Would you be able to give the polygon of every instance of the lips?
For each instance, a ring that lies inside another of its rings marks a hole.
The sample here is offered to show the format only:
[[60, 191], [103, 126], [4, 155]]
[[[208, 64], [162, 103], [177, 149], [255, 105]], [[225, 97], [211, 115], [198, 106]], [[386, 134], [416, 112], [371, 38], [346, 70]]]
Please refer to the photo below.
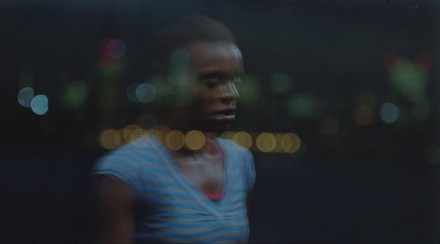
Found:
[[219, 110], [215, 112], [208, 116], [209, 119], [215, 121], [224, 123], [228, 123], [232, 122], [235, 118], [236, 110], [235, 108], [231, 108], [227, 109]]

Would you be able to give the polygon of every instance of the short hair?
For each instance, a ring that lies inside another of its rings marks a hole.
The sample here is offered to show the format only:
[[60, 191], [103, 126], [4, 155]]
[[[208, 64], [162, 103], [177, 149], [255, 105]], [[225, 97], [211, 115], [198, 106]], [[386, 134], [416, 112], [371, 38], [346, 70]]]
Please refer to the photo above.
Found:
[[198, 15], [196, 16], [188, 16], [179, 21], [164, 28], [155, 38], [153, 47], [154, 71], [157, 73], [163, 73], [168, 70], [169, 60], [172, 52], [178, 49], [187, 47], [198, 42], [206, 42], [210, 43], [215, 42], [226, 42], [236, 44], [235, 39], [231, 31], [223, 23], [205, 16]]

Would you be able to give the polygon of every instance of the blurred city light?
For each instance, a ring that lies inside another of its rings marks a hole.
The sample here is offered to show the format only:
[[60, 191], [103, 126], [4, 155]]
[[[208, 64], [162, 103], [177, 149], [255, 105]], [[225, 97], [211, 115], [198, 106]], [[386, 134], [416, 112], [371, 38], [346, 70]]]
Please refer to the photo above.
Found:
[[274, 73], [270, 79], [270, 83], [269, 84], [271, 89], [273, 93], [277, 94], [281, 94], [290, 92], [293, 86], [292, 78], [288, 75], [283, 73]]
[[105, 130], [101, 133], [99, 143], [100, 141], [101, 146], [106, 149], [114, 149], [120, 146], [122, 141], [119, 132], [113, 129], [109, 129]]
[[400, 113], [400, 111], [397, 105], [393, 103], [387, 102], [388, 103], [384, 103], [380, 108], [380, 116], [383, 122], [386, 123], [390, 124], [395, 122], [399, 119]]
[[285, 103], [285, 110], [287, 114], [294, 117], [303, 118], [317, 117], [319, 115], [320, 107], [320, 102], [316, 96], [310, 93], [302, 93], [300, 94], [292, 95]]
[[35, 113], [39, 115], [43, 115], [47, 113], [48, 111], [48, 97], [45, 95], [36, 95], [31, 101], [31, 110]]
[[287, 133], [281, 137], [281, 142], [280, 140], [281, 147], [285, 153], [295, 153], [300, 149], [301, 145], [301, 141], [298, 135], [293, 133]]
[[[158, 125], [151, 129], [146, 130], [135, 124], [131, 124], [118, 130], [112, 129], [107, 129], [103, 131], [99, 137], [100, 146], [106, 149], [113, 149], [138, 138], [146, 133], [152, 133], [162, 143], [168, 148], [172, 150], [179, 150], [183, 148], [196, 151], [202, 149], [206, 144], [206, 138], [204, 132], [197, 130], [192, 130], [186, 133], [178, 130], [170, 130], [166, 125]], [[251, 133], [244, 131], [232, 132], [234, 131], [226, 131], [220, 135], [220, 138], [232, 140], [239, 145], [249, 150], [265, 153], [280, 153], [295, 154], [292, 156], [299, 157], [304, 156], [303, 144], [298, 135], [294, 133], [271, 133], [267, 132], [257, 133]]]
[[196, 151], [201, 149], [205, 146], [206, 140], [204, 133], [200, 131], [196, 130], [188, 131], [185, 137], [185, 145], [188, 149]]
[[245, 148], [249, 149], [252, 145], [252, 138], [249, 133], [242, 131], [241, 131], [233, 134], [232, 139], [235, 142]]
[[180, 150], [185, 144], [185, 135], [180, 131], [176, 130], [172, 130], [166, 135], [165, 140], [165, 144], [169, 149], [174, 150]]
[[240, 100], [239, 100], [242, 105], [250, 108], [254, 108], [256, 106], [261, 93], [260, 89], [259, 84], [256, 79], [257, 78], [247, 75], [241, 78], [242, 82], [238, 86], [238, 88], [240, 96]]
[[405, 59], [401, 59], [399, 66], [395, 69], [391, 71], [390, 76], [390, 82], [393, 89], [402, 95], [403, 98], [411, 102], [416, 102], [420, 101], [424, 99], [426, 95], [425, 93], [428, 80], [428, 76], [426, 72], [421, 69], [409, 60]]
[[86, 84], [84, 82], [80, 81], [75, 81], [71, 83], [65, 88], [65, 90], [63, 96], [63, 100], [66, 105], [72, 108], [78, 108], [84, 105], [85, 102], [88, 94], [88, 88]]
[[125, 42], [121, 40], [112, 38], [103, 38], [99, 43], [99, 50], [101, 57], [106, 58], [118, 59], [123, 57], [124, 55], [125, 57], [127, 47]]
[[432, 66], [432, 59], [430, 55], [425, 53], [418, 53], [415, 58], [415, 62], [418, 67], [425, 71], [428, 71]]
[[256, 145], [259, 151], [266, 153], [272, 152], [275, 149], [276, 145], [277, 142], [275, 137], [272, 133], [264, 132], [257, 136], [256, 143]]
[[152, 101], [155, 97], [156, 93], [155, 88], [150, 84], [145, 82], [138, 85], [137, 86], [135, 90], [136, 98], [139, 102], [144, 103], [148, 103]]
[[23, 87], [18, 93], [18, 97], [17, 97], [19, 104], [23, 106], [24, 107], [29, 107], [31, 106], [31, 102], [34, 97], [34, 91], [32, 87]]

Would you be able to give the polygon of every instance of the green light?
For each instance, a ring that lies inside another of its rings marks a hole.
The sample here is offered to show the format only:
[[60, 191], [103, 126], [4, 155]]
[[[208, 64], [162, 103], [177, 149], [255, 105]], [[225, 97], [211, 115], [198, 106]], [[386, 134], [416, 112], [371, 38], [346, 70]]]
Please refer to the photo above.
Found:
[[238, 87], [239, 92], [240, 96], [240, 104], [252, 108], [256, 106], [258, 99], [260, 95], [260, 89], [259, 84], [255, 77], [251, 76], [244, 76], [241, 83]]
[[402, 59], [399, 66], [390, 73], [390, 82], [393, 89], [402, 95], [404, 99], [412, 102], [416, 102], [420, 101], [424, 99], [426, 95], [426, 89], [428, 81], [428, 74], [424, 71], [418, 67], [412, 62], [406, 59]]
[[292, 89], [293, 85], [292, 79], [289, 75], [281, 73], [276, 73], [271, 77], [270, 82], [270, 87], [273, 92], [277, 94], [281, 94], [289, 92]]
[[88, 89], [87, 85], [83, 82], [81, 81], [77, 81], [70, 83], [66, 88], [63, 96], [63, 100], [66, 105], [72, 108], [79, 108], [84, 105], [85, 102], [88, 94]]
[[285, 103], [285, 109], [287, 113], [288, 114], [295, 117], [304, 118], [316, 117], [319, 115], [320, 111], [320, 101], [312, 94], [308, 93], [304, 93], [302, 94], [294, 95], [289, 98]]

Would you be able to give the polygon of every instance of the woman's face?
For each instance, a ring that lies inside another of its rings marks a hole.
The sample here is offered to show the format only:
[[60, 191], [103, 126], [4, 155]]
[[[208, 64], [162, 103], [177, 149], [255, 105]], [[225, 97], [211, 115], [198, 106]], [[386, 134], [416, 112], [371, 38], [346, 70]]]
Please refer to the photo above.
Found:
[[190, 120], [191, 126], [206, 132], [221, 132], [230, 127], [235, 118], [235, 114], [237, 107], [236, 103], [239, 98], [239, 94], [236, 85], [240, 80], [240, 76], [244, 73], [241, 53], [239, 49], [235, 44], [219, 42], [220, 43], [200, 43], [194, 44], [186, 48], [191, 58], [191, 64], [192, 72], [196, 80], [192, 91], [195, 101], [194, 105], [189, 112], [191, 117]]

